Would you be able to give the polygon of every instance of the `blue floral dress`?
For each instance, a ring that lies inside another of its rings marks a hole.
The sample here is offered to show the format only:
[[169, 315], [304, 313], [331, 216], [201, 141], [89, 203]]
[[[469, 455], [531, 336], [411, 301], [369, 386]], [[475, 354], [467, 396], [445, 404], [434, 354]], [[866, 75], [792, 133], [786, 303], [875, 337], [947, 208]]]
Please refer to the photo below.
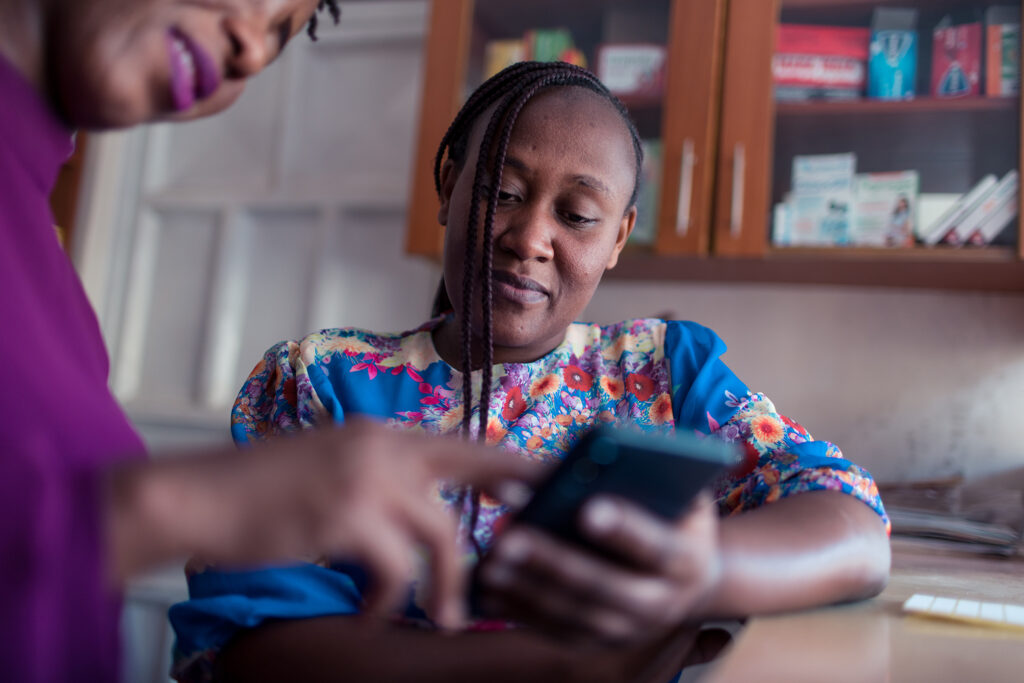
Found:
[[[727, 348], [714, 332], [695, 323], [640, 319], [607, 326], [575, 322], [558, 348], [532, 363], [510, 363], [494, 367], [486, 440], [522, 457], [548, 462], [560, 460], [587, 428], [601, 422], [655, 431], [682, 429], [742, 444], [747, 454], [745, 470], [721, 482], [715, 492], [723, 516], [736, 514], [806, 490], [836, 490], [855, 497], [872, 507], [889, 526], [875, 483], [865, 470], [845, 459], [835, 444], [814, 440], [802, 426], [779, 414], [765, 395], [750, 392], [719, 358]], [[232, 436], [241, 445], [279, 434], [344, 420], [351, 415], [375, 416], [396, 428], [442, 435], [459, 431], [463, 416], [462, 374], [439, 358], [430, 336], [439, 319], [402, 334], [376, 334], [356, 329], [330, 329], [272, 347], [252, 372], [240, 392], [232, 412]], [[357, 613], [366, 577], [359, 568], [322, 558], [291, 566], [232, 573], [192, 564], [189, 573], [190, 600], [171, 607], [170, 617], [177, 634], [175, 675], [182, 681], [208, 680], [215, 653], [240, 629], [255, 627], [267, 619], [298, 618]], [[438, 484], [437, 500], [459, 518], [460, 540], [469, 563], [476, 560], [469, 534], [486, 551], [506, 510], [496, 501], [483, 495], [475, 528], [471, 528], [471, 501], [449, 485]], [[412, 586], [406, 618], [423, 619], [423, 599]], [[480, 372], [473, 373], [474, 397], [479, 393]], [[471, 420], [475, 437], [479, 420]]]

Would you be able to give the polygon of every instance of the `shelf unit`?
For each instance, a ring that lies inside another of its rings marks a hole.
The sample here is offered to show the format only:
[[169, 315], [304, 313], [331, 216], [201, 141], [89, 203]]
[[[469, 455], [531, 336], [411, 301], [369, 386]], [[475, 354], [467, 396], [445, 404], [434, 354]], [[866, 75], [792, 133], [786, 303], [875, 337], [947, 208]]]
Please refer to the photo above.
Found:
[[[647, 128], [660, 128], [663, 155], [656, 238], [651, 248], [630, 247], [608, 278], [836, 284], [1024, 292], [1024, 244], [1017, 227], [1006, 243], [984, 248], [815, 249], [774, 247], [770, 237], [772, 209], [788, 189], [792, 156], [853, 151], [858, 154], [858, 173], [918, 169], [923, 192], [963, 193], [986, 173], [1002, 174], [1022, 164], [1020, 98], [937, 99], [926, 95], [902, 103], [861, 99], [845, 101], [775, 102], [771, 70], [776, 27], [780, 22], [868, 27], [875, 7], [915, 7], [920, 11], [918, 93], [928, 93], [931, 29], [945, 13], [977, 6], [965, 0], [664, 0], [668, 57], [665, 92], [662, 98], [625, 98], [633, 116]], [[479, 57], [488, 38], [513, 36], [530, 27], [568, 26], [590, 49], [607, 38], [607, 15], [637, 13], [630, 25], [645, 20], [659, 3], [573, 0], [556, 6], [537, 0], [509, 3], [434, 0], [427, 51], [426, 90], [436, 96], [423, 100], [416, 170], [425, 177], [415, 179], [406, 251], [439, 259], [442, 234], [436, 223], [436, 198], [426, 176], [438, 141], [468, 90], [479, 81]]]
[[953, 99], [940, 99], [928, 97], [923, 97], [905, 101], [890, 101], [863, 99], [844, 101], [781, 102], [776, 104], [776, 115], [780, 117], [848, 115], [856, 116], [882, 114], [903, 115], [916, 115], [949, 112], [994, 112], [1014, 114], [1020, 109], [1017, 100], [1010, 98], [992, 98], [984, 97]]

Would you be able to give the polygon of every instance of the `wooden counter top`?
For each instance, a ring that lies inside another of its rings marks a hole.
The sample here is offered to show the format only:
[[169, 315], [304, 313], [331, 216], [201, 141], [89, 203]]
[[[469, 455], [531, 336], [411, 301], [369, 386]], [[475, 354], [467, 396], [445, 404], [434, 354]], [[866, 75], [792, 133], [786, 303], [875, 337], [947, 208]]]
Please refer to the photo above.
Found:
[[1024, 561], [919, 555], [895, 551], [890, 584], [881, 595], [869, 601], [787, 615], [753, 618], [718, 663], [699, 679], [702, 683], [740, 682], [835, 683], [879, 681], [942, 683], [983, 683], [1024, 680], [1024, 632], [960, 624], [904, 615], [901, 611], [902, 603], [915, 592], [1024, 605]]

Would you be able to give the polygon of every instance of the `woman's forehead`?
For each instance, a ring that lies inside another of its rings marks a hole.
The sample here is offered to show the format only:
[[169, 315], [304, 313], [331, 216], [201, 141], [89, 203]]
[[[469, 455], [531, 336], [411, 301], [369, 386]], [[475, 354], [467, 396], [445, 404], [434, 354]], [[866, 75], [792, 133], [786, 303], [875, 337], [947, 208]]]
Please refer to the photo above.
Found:
[[570, 131], [579, 136], [598, 139], [607, 144], [620, 139], [626, 146], [631, 147], [631, 135], [621, 116], [612, 103], [596, 93], [577, 87], [540, 92], [526, 105], [520, 114], [513, 130], [513, 139], [524, 136], [543, 136], [556, 138]]
[[[616, 169], [624, 169], [629, 182], [636, 162], [631, 133], [621, 114], [610, 100], [589, 89], [578, 86], [546, 88], [529, 100], [517, 117], [509, 142], [509, 153], [532, 156], [531, 152], [556, 150], [586, 157], [598, 165], [611, 165]], [[475, 124], [471, 144], [475, 150], [479, 149], [486, 127], [498, 105], [496, 104], [484, 112]]]
[[[619, 130], [626, 140], [630, 140], [630, 132], [625, 122], [612, 101], [591, 89], [577, 85], [548, 86], [531, 97], [520, 112], [513, 131], [513, 137], [524, 121], [539, 117], [549, 122], [560, 123], [575, 121], [586, 121], [593, 125], [600, 125]], [[474, 142], [480, 143], [485, 130], [494, 113], [505, 100], [502, 98], [483, 111], [474, 123], [471, 137]]]

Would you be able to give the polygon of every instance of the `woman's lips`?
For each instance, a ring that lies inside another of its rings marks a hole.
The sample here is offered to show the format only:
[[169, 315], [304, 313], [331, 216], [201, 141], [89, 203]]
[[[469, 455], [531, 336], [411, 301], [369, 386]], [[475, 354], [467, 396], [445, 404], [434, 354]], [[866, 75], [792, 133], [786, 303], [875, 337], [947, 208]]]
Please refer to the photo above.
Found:
[[493, 273], [493, 292], [505, 299], [524, 304], [533, 304], [545, 301], [549, 295], [548, 291], [541, 285], [534, 280], [505, 271], [498, 271]]
[[214, 93], [220, 85], [220, 74], [211, 56], [186, 34], [173, 27], [168, 33], [168, 46], [171, 68], [171, 80], [170, 87], [173, 105], [176, 110], [181, 111], [189, 109], [199, 100], [205, 99]]

